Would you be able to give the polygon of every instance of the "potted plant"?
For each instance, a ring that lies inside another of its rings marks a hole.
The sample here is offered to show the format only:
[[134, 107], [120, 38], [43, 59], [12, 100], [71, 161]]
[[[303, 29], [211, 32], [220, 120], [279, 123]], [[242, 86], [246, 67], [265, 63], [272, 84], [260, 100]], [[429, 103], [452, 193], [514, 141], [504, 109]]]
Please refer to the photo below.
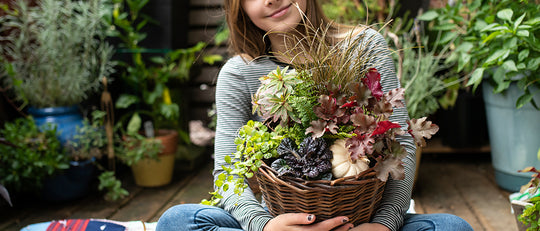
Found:
[[[97, 110], [91, 112], [91, 120], [88, 118], [84, 118], [82, 125], [83, 126], [77, 127], [77, 131], [73, 137], [68, 143], [66, 151], [71, 161], [76, 161], [81, 168], [78, 175], [83, 175], [87, 176], [86, 181], [91, 181], [96, 175], [99, 182], [98, 189], [104, 191], [105, 190], [104, 199], [110, 201], [115, 201], [123, 198], [128, 195], [127, 191], [121, 187], [121, 182], [115, 176], [115, 170], [109, 170], [102, 166], [100, 162], [103, 156], [107, 156], [109, 150], [107, 149], [108, 143], [104, 121], [106, 116], [106, 112]], [[66, 186], [66, 181], [70, 180], [69, 175], [68, 174], [61, 184]], [[94, 173], [96, 168], [101, 172], [98, 176]], [[71, 181], [73, 181], [73, 177], [71, 177]], [[81, 179], [74, 179], [80, 181]]]
[[[159, 50], [142, 47], [140, 43], [146, 36], [144, 26], [152, 20], [142, 14], [142, 10], [148, 2], [143, 0], [135, 1], [117, 1], [114, 6], [114, 12], [108, 21], [113, 29], [111, 35], [119, 40], [118, 56], [128, 54], [128, 60], [120, 61], [119, 80], [127, 86], [126, 90], [122, 92], [116, 100], [115, 107], [122, 114], [116, 126], [127, 131], [123, 133], [125, 141], [123, 157], [127, 164], [131, 166], [135, 173], [137, 169], [145, 169], [140, 166], [144, 163], [154, 163], [150, 160], [138, 161], [143, 157], [155, 157], [152, 150], [156, 150], [154, 145], [158, 139], [163, 147], [159, 156], [161, 160], [160, 164], [167, 162], [173, 163], [180, 138], [185, 142], [189, 142], [189, 137], [184, 129], [188, 127], [182, 124], [181, 102], [181, 93], [172, 89], [189, 79], [189, 72], [195, 60], [196, 54], [206, 45], [201, 42], [190, 48], [169, 50]], [[172, 169], [169, 169], [169, 176], [161, 183], [142, 183], [141, 180], [136, 180], [140, 185], [149, 186], [158, 186], [168, 183], [172, 175]], [[151, 53], [161, 53], [160, 55], [148, 57]], [[137, 151], [136, 147], [145, 148]], [[150, 139], [144, 142], [143, 138]], [[136, 174], [136, 179], [140, 179]]]
[[114, 49], [105, 41], [107, 28], [103, 20], [107, 5], [105, 1], [98, 0], [82, 1], [64, 1], [46, 0], [38, 1], [36, 6], [27, 1], [20, 0], [13, 4], [13, 9], [8, 9], [5, 15], [0, 17], [1, 29], [1, 35], [0, 54], [3, 60], [7, 61], [7, 67], [3, 82], [6, 87], [13, 90], [15, 97], [22, 102], [22, 107], [29, 105], [28, 112], [33, 115], [38, 124], [49, 123], [56, 123], [60, 139], [63, 145], [73, 136], [76, 126], [81, 125], [82, 117], [78, 110], [78, 104], [87, 99], [99, 90], [101, 77], [111, 74], [113, 64], [110, 60]]
[[431, 21], [432, 30], [443, 33], [441, 43], [446, 43], [453, 40], [454, 51], [450, 59], [458, 61], [457, 70], [470, 74], [467, 84], [475, 89], [481, 84], [486, 105], [486, 112], [492, 156], [496, 179], [499, 186], [510, 191], [515, 191], [528, 180], [529, 175], [524, 173], [518, 174], [513, 169], [521, 169], [533, 162], [540, 164], [536, 158], [527, 154], [535, 151], [540, 135], [537, 131], [540, 129], [540, 110], [537, 104], [540, 100], [540, 68], [540, 43], [538, 39], [540, 32], [540, 6], [538, 1], [484, 0], [469, 0], [464, 2], [458, 2], [454, 5], [431, 11], [426, 13], [420, 20]]
[[42, 192], [45, 181], [63, 170], [69, 169], [69, 160], [62, 147], [58, 139], [54, 128], [48, 129], [44, 131], [40, 131], [31, 117], [22, 117], [15, 120], [16, 121], [6, 123], [0, 131], [0, 137], [2, 137], [2, 142], [0, 142], [0, 171], [0, 184], [4, 185], [13, 195], [15, 204], [20, 199], [19, 195], [25, 195], [29, 194], [40, 197], [43, 196], [35, 192]]
[[117, 157], [126, 164], [131, 167], [136, 184], [145, 187], [156, 187], [168, 184], [172, 178], [174, 166], [175, 150], [170, 150], [171, 147], [175, 148], [175, 145], [169, 145], [166, 147], [161, 143], [172, 143], [176, 144], [178, 137], [174, 136], [176, 134], [163, 135], [150, 139], [145, 136], [140, 134], [139, 130], [140, 124], [135, 124], [142, 122], [135, 117], [128, 126], [126, 131], [116, 139], [115, 152]]

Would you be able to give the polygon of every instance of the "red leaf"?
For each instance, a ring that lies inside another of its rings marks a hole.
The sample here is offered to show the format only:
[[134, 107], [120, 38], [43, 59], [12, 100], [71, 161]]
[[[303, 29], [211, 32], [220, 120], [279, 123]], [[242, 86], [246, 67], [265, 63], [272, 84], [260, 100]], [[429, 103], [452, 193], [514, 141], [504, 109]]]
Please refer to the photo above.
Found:
[[371, 135], [371, 137], [375, 136], [376, 135], [383, 134], [390, 129], [395, 128], [401, 128], [401, 126], [399, 124], [390, 122], [391, 121], [381, 121], [377, 123], [377, 127], [373, 132]]
[[375, 68], [371, 68], [366, 75], [366, 77], [362, 79], [363, 83], [367, 85], [367, 86], [371, 91], [373, 96], [378, 100], [380, 100], [383, 95], [382, 87], [380, 83], [380, 81], [381, 77], [379, 72]]

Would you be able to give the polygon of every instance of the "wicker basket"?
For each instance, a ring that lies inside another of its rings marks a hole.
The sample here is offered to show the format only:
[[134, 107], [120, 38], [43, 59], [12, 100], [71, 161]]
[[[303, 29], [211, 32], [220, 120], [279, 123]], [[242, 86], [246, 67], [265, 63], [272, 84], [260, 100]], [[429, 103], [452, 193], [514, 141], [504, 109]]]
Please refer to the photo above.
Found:
[[265, 201], [270, 213], [274, 216], [285, 213], [307, 213], [316, 215], [317, 222], [338, 216], [347, 216], [352, 224], [358, 225], [370, 221], [374, 212], [376, 211], [384, 190], [385, 183], [376, 178], [374, 170], [370, 169], [356, 176], [337, 179], [332, 181], [326, 180], [306, 181], [299, 178], [289, 177], [277, 178], [277, 172], [268, 166], [263, 164], [256, 175], [263, 198]]

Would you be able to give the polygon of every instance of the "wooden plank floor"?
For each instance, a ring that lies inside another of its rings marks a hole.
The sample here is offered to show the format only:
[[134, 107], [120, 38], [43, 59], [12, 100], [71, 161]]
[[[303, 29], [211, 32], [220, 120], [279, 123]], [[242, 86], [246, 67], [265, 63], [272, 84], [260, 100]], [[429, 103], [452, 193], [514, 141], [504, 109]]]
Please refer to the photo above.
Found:
[[[418, 179], [413, 193], [418, 213], [452, 213], [462, 217], [470, 223], [476, 231], [510, 231], [517, 230], [515, 218], [511, 212], [508, 197], [509, 193], [497, 187], [494, 181], [489, 153], [457, 154], [443, 154], [423, 153]], [[176, 204], [187, 203], [197, 203], [208, 196], [207, 192], [211, 190], [211, 165], [208, 160], [205, 164], [195, 167], [195, 171], [187, 171], [177, 170], [173, 182], [169, 185], [157, 188], [142, 188], [134, 186], [129, 172], [122, 178], [131, 195], [123, 201], [113, 203], [104, 201], [97, 191], [82, 199], [70, 202], [55, 204], [37, 201], [26, 203], [15, 208], [11, 208], [0, 202], [0, 230], [19, 230], [29, 224], [67, 218], [102, 218], [123, 221], [131, 221], [136, 220], [152, 222], [158, 220], [160, 215], [168, 208]]]

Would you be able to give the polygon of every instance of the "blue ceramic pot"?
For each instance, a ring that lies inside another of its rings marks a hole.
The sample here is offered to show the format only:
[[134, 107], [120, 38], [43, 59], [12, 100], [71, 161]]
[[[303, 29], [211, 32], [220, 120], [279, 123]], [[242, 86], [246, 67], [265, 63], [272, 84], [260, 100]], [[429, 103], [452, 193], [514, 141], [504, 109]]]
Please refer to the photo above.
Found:
[[70, 167], [62, 172], [49, 178], [44, 180], [43, 187], [41, 195], [44, 200], [57, 202], [74, 200], [83, 197], [88, 193], [91, 182], [94, 177], [95, 169], [93, 163], [95, 159], [83, 161], [70, 161]]
[[81, 127], [83, 119], [81, 114], [79, 111], [77, 106], [71, 106], [67, 107], [60, 107], [38, 108], [30, 107], [27, 112], [33, 117], [37, 126], [42, 130], [46, 129], [50, 125], [55, 125], [57, 129], [57, 135], [62, 145], [65, 145], [67, 141], [72, 139], [72, 137], [76, 134], [76, 130], [77, 126]]

